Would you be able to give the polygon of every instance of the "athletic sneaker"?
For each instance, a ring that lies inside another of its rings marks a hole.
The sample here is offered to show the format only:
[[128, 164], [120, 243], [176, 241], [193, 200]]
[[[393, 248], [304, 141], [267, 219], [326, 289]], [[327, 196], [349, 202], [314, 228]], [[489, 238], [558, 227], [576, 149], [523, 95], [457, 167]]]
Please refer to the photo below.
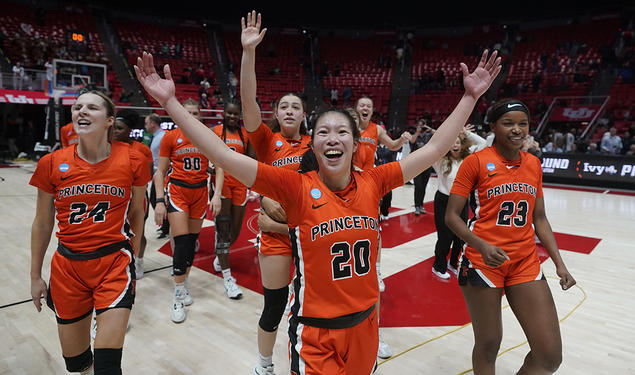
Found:
[[420, 207], [420, 213], [423, 214], [427, 214], [427, 211], [424, 209], [426, 208]]
[[421, 214], [421, 212], [422, 208], [418, 206], [416, 206], [415, 209], [414, 214], [417, 215]]
[[254, 366], [253, 373], [255, 375], [275, 375], [274, 370], [274, 365], [272, 364], [268, 366], [264, 367], [258, 364]]
[[182, 301], [185, 306], [189, 306], [193, 303], [193, 299], [190, 294], [188, 289], [186, 285], [185, 289], [185, 293], [183, 299], [182, 297]]
[[216, 256], [213, 262], [213, 268], [215, 272], [220, 273], [222, 270], [219, 262], [219, 258], [217, 257]]
[[144, 269], [143, 258], [135, 258], [135, 271], [136, 275], [135, 275], [137, 280], [143, 278], [144, 274]]
[[224, 280], [224, 285], [227, 296], [231, 299], [240, 299], [242, 296], [242, 292], [241, 290], [236, 283], [236, 281], [234, 277], [231, 276], [225, 279]]
[[384, 292], [385, 290], [385, 285], [382, 278], [381, 274], [378, 270], [377, 275], [379, 287], [379, 291], [381, 292]]
[[456, 267], [452, 265], [448, 262], [447, 266], [447, 270], [454, 274], [454, 275], [458, 277], [458, 271], [457, 267]]
[[182, 301], [180, 300], [174, 300], [173, 307], [171, 315], [171, 320], [176, 323], [180, 323], [184, 321], [186, 318], [186, 313], [184, 305]]
[[447, 272], [442, 273], [438, 271], [433, 267], [432, 268], [432, 273], [436, 276], [440, 278], [445, 280], [450, 278], [450, 274], [446, 271]]
[[378, 352], [377, 356], [380, 358], [384, 359], [389, 358], [392, 356], [392, 352], [390, 347], [384, 340], [381, 334], [379, 334], [379, 341]]

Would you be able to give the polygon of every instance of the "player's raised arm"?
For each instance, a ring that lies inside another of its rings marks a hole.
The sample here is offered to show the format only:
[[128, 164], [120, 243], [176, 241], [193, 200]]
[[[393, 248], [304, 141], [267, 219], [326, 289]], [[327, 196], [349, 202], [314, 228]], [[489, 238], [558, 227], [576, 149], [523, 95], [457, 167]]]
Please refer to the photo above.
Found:
[[266, 28], [261, 30], [261, 14], [253, 11], [241, 19], [241, 43], [243, 47], [240, 75], [240, 93], [243, 112], [243, 119], [246, 130], [250, 132], [256, 131], [262, 122], [260, 108], [256, 100], [257, 94], [257, 85], [255, 67], [256, 46], [262, 41], [266, 32]]
[[253, 185], [257, 171], [257, 161], [246, 156], [232, 151], [213, 131], [195, 118], [180, 104], [175, 95], [175, 85], [171, 75], [170, 67], [166, 64], [164, 68], [165, 78], [161, 78], [155, 69], [152, 55], [144, 52], [142, 57], [138, 58], [134, 68], [139, 81], [143, 87], [168, 113], [174, 122], [177, 123], [187, 138], [211, 161], [227, 171], [248, 187]]

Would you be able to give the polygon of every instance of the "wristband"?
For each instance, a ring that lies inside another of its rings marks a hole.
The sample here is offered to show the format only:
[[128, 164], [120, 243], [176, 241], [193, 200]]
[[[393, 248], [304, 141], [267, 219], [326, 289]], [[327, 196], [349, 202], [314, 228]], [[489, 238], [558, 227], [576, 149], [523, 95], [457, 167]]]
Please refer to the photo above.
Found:
[[165, 199], [163, 198], [156, 198], [155, 203], [164, 203], [165, 205]]

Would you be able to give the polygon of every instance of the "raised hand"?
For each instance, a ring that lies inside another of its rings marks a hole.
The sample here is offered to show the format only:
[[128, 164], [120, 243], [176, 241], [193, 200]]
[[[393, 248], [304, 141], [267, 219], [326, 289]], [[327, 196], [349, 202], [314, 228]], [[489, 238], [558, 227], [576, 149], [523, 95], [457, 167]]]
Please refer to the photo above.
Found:
[[478, 99], [490, 86], [501, 70], [500, 57], [497, 58], [497, 51], [495, 51], [488, 57], [488, 50], [485, 50], [476, 69], [471, 74], [469, 71], [466, 64], [460, 62], [460, 65], [463, 75], [464, 86], [466, 93], [476, 99]]
[[247, 14], [247, 19], [245, 22], [245, 17], [241, 17], [241, 26], [242, 30], [241, 35], [241, 42], [244, 49], [255, 49], [258, 44], [262, 41], [267, 30], [266, 28], [260, 30], [261, 26], [261, 14], [254, 11]]
[[161, 78], [155, 69], [152, 55], [144, 51], [142, 57], [138, 57], [136, 66], [134, 66], [135, 72], [139, 81], [144, 89], [148, 93], [163, 106], [171, 98], [175, 96], [175, 85], [171, 75], [169, 64], [164, 65], [164, 72], [165, 78]]

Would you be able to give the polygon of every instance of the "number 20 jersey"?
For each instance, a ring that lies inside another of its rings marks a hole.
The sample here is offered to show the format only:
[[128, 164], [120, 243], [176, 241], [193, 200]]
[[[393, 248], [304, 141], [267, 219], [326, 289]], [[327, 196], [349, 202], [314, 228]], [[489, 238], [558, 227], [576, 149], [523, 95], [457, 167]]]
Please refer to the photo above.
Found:
[[[470, 220], [469, 225], [472, 232], [485, 241], [504, 250], [512, 261], [524, 258], [535, 251], [535, 245], [533, 224], [533, 214], [536, 198], [543, 196], [542, 185], [542, 171], [539, 159], [528, 153], [520, 151], [520, 160], [509, 161], [499, 154], [494, 145], [467, 157], [461, 165], [450, 193], [468, 197], [475, 190], [476, 209], [474, 218]], [[468, 245], [465, 245], [465, 254], [476, 267], [485, 267], [480, 253]]]
[[77, 144], [58, 150], [41, 158], [29, 183], [49, 194], [54, 194], [54, 201], [59, 230], [56, 235], [61, 243], [75, 252], [89, 252], [103, 246], [128, 239], [133, 235], [127, 220], [128, 208], [131, 195], [132, 186], [144, 186], [151, 180], [149, 164], [143, 155], [125, 143], [115, 141], [111, 143], [111, 153], [108, 158], [96, 164], [90, 164], [77, 155]]

